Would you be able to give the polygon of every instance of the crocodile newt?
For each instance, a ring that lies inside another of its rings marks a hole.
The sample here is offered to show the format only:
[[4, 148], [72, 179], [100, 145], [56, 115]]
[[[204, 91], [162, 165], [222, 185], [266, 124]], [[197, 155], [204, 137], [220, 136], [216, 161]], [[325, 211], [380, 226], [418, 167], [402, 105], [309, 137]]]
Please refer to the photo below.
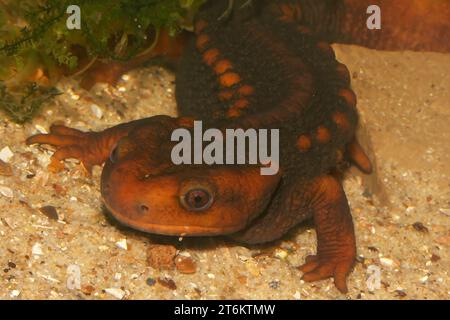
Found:
[[[52, 158], [54, 164], [68, 158], [78, 158], [87, 169], [105, 163], [101, 178], [101, 193], [104, 204], [116, 219], [126, 225], [145, 232], [167, 235], [198, 236], [225, 235], [244, 244], [266, 243], [280, 238], [301, 222], [312, 217], [317, 233], [317, 254], [306, 258], [305, 264], [300, 267], [305, 281], [315, 281], [332, 277], [340, 292], [347, 292], [347, 278], [355, 262], [356, 244], [354, 229], [348, 203], [336, 170], [346, 164], [353, 164], [365, 173], [371, 173], [372, 164], [355, 136], [358, 120], [356, 95], [351, 88], [349, 71], [346, 66], [338, 62], [329, 43], [337, 42], [358, 44], [377, 49], [449, 51], [449, 31], [449, 1], [394, 1], [326, 0], [234, 1], [234, 8], [229, 11], [229, 0], [208, 1], [196, 16], [195, 29], [189, 42], [166, 38], [154, 50], [169, 55], [179, 52], [176, 76], [176, 95], [179, 117], [156, 116], [118, 125], [100, 132], [85, 132], [59, 125], [51, 126], [49, 134], [38, 134], [27, 139], [28, 144], [48, 144], [58, 147]], [[274, 175], [260, 175], [259, 165], [174, 165], [170, 157], [172, 147], [171, 134], [177, 127], [192, 130], [194, 119], [202, 120], [206, 128], [275, 128], [280, 130], [280, 171]], [[366, 8], [371, 4], [379, 4], [383, 17], [382, 30], [366, 30]]]

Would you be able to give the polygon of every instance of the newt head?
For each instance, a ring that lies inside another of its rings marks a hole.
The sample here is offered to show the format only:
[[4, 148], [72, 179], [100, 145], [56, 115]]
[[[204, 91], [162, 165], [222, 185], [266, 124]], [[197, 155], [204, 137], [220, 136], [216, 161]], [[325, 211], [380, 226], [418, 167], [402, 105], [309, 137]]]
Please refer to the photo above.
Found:
[[118, 142], [103, 170], [101, 181], [101, 190], [103, 202], [112, 215], [120, 222], [132, 228], [146, 232], [166, 235], [187, 236], [199, 236], [231, 234], [245, 228], [253, 219], [264, 211], [277, 187], [280, 179], [280, 175], [261, 175], [260, 166], [228, 165], [176, 165], [172, 163], [170, 153], [175, 143], [170, 141], [172, 129], [179, 127], [176, 119], [165, 117], [153, 117], [147, 123], [136, 128]]

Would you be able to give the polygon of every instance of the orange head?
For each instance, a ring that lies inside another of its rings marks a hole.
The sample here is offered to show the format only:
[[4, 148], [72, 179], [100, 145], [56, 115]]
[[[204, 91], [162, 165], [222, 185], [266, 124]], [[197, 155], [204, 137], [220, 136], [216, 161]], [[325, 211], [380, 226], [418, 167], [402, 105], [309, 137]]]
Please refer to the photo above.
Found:
[[170, 159], [171, 150], [174, 145], [170, 140], [172, 130], [179, 127], [177, 120], [166, 117], [156, 117], [151, 119], [145, 125], [137, 127], [126, 137], [120, 140], [103, 170], [101, 191], [103, 200], [107, 208], [118, 221], [135, 229], [151, 233], [182, 236], [220, 235], [233, 233], [243, 229], [257, 216], [265, 210], [279, 182], [280, 175], [267, 176], [261, 175], [259, 166], [229, 165], [174, 165]]

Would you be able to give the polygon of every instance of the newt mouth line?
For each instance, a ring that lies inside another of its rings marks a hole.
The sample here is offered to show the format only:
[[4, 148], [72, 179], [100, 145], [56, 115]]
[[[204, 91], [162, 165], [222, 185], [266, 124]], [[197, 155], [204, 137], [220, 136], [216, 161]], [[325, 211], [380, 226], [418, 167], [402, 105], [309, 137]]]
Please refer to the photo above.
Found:
[[238, 225], [215, 227], [210, 227], [194, 226], [161, 224], [141, 223], [134, 221], [125, 217], [109, 206], [102, 196], [102, 201], [106, 208], [117, 221], [122, 224], [136, 230], [147, 233], [171, 236], [185, 236], [189, 237], [223, 235], [235, 233], [245, 228], [245, 226]]

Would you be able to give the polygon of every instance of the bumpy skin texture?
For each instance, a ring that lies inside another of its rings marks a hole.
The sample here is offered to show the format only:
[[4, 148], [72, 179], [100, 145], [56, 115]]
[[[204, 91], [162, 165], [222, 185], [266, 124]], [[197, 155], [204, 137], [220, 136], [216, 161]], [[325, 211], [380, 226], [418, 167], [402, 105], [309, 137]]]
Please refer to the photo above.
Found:
[[[153, 233], [190, 236], [225, 235], [243, 243], [252, 244], [268, 242], [279, 238], [305, 219], [314, 218], [318, 241], [317, 255], [309, 257], [301, 268], [304, 280], [313, 281], [333, 277], [340, 292], [347, 292], [346, 279], [355, 261], [356, 243], [350, 210], [340, 182], [331, 173], [346, 163], [352, 163], [368, 174], [372, 170], [370, 161], [355, 138], [357, 124], [356, 97], [350, 87], [350, 78], [347, 68], [336, 60], [332, 49], [326, 41], [352, 42], [382, 49], [421, 49], [448, 52], [447, 43], [426, 38], [423, 30], [435, 30], [438, 35], [448, 34], [448, 21], [440, 18], [433, 20], [427, 17], [421, 28], [414, 28], [410, 39], [397, 30], [424, 17], [427, 8], [435, 12], [448, 10], [448, 2], [423, 1], [421, 7], [414, 11], [402, 0], [388, 8], [383, 0], [377, 1], [386, 13], [387, 40], [381, 33], [369, 33], [365, 28], [365, 10], [372, 2], [356, 0], [236, 1], [234, 9], [225, 16], [229, 1], [209, 1], [198, 16], [193, 37], [181, 58], [176, 77], [176, 96], [180, 118], [157, 116], [120, 125], [101, 132], [85, 133], [62, 126], [51, 126], [51, 134], [31, 136], [26, 143], [46, 143], [59, 147], [54, 156], [54, 166], [65, 158], [79, 158], [87, 169], [106, 161], [102, 176], [102, 198], [106, 206], [119, 221], [136, 229]], [[170, 156], [174, 143], [169, 140], [174, 129], [182, 127], [192, 132], [193, 119], [202, 119], [204, 128], [274, 128], [280, 130], [280, 172], [272, 176], [261, 176], [258, 166], [202, 165], [173, 165]], [[180, 44], [167, 40], [159, 50], [173, 56], [180, 52]], [[393, 24], [394, 15], [408, 12]]]

